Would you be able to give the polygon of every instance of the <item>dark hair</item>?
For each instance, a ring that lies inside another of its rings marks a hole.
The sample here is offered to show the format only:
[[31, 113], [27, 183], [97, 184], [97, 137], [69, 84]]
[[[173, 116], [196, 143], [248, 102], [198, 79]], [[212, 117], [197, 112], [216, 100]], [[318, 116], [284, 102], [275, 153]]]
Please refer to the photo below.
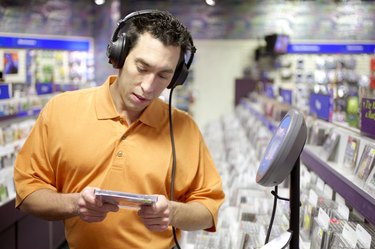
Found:
[[151, 34], [155, 38], [161, 41], [164, 45], [169, 46], [181, 46], [181, 56], [187, 52], [193, 50], [193, 43], [191, 35], [185, 26], [176, 18], [166, 11], [156, 11], [148, 14], [136, 16], [129, 21], [129, 25], [126, 32], [127, 36], [127, 43], [129, 43], [129, 53], [133, 47], [134, 48], [137, 43], [139, 36], [147, 32]]

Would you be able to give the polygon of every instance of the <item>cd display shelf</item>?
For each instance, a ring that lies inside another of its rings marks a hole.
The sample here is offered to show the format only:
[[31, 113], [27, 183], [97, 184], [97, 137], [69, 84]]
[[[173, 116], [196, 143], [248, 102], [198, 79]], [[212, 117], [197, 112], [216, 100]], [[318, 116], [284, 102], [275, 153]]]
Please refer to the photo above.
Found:
[[[349, 177], [346, 170], [338, 170], [335, 164], [336, 163], [326, 162], [320, 157], [318, 149], [314, 146], [306, 145], [301, 154], [301, 162], [309, 169], [314, 172], [328, 185], [345, 200], [345, 202], [361, 215], [368, 222], [373, 225], [375, 225], [375, 196], [364, 189], [358, 181]], [[248, 110], [260, 120], [261, 120], [265, 127], [266, 127], [272, 131], [274, 131], [277, 126], [261, 113], [253, 108], [248, 100], [244, 98], [239, 103]], [[371, 140], [367, 138], [362, 138], [366, 140]]]
[[[15, 194], [9, 194], [8, 198], [0, 202], [0, 249], [28, 249], [32, 244], [32, 248], [47, 249], [57, 249], [65, 240], [63, 221], [49, 221], [43, 220], [34, 216], [28, 215], [15, 208]], [[2, 127], [21, 122], [28, 119], [35, 119], [39, 113], [46, 100], [53, 96], [53, 93], [40, 96], [35, 96], [34, 103], [26, 105], [26, 108], [21, 109], [13, 108], [11, 112], [7, 111], [0, 114], [0, 126]], [[23, 139], [9, 143], [11, 144], [0, 145], [0, 154], [8, 153], [14, 147], [20, 147], [13, 144], [23, 143]], [[12, 170], [12, 166], [8, 166], [4, 168], [0, 168], [0, 175], [12, 175], [8, 173]], [[3, 106], [7, 105], [7, 102], [15, 101], [10, 99], [8, 100], [0, 100]], [[4, 110], [5, 108], [0, 109]]]

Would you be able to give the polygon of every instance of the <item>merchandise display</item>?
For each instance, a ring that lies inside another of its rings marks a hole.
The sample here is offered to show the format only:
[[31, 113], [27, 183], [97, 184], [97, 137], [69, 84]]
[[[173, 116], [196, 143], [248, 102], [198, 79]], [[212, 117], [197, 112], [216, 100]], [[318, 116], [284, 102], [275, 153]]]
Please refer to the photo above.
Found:
[[[259, 60], [257, 68], [259, 74], [265, 77], [259, 79], [260, 83], [269, 80], [273, 82], [273, 98], [284, 98], [281, 94], [277, 94], [278, 90], [287, 88], [294, 89], [290, 105], [309, 115], [314, 115], [325, 120], [357, 128], [360, 128], [360, 102], [363, 97], [370, 98], [375, 98], [375, 93], [370, 84], [370, 79], [373, 71], [370, 70], [373, 59], [373, 52], [353, 53], [349, 50], [342, 49], [336, 53], [335, 50], [344, 45], [336, 44], [331, 46], [317, 43], [295, 45], [292, 43], [289, 47], [288, 53], [279, 55], [271, 62]], [[273, 36], [269, 36], [265, 44], [271, 44], [270, 41]], [[264, 96], [271, 96], [264, 90]], [[301, 46], [301, 50], [292, 50]], [[314, 50], [323, 50], [319, 54]], [[344, 46], [350, 47], [350, 44]], [[272, 78], [268, 78], [271, 74]]]
[[17, 123], [13, 123], [6, 125], [0, 126], [0, 204], [9, 201], [15, 197], [15, 192], [13, 180], [13, 165], [16, 155], [22, 146], [26, 137], [27, 137], [31, 130], [35, 122], [34, 119], [27, 119]]
[[71, 40], [67, 39], [53, 41], [49, 38], [41, 39], [32, 37], [27, 41], [31, 44], [25, 48], [19, 40], [19, 37], [2, 37], [3, 44], [8, 44], [0, 49], [0, 70], [1, 74], [0, 91], [0, 206], [5, 203], [14, 199], [15, 195], [13, 180], [13, 163], [18, 152], [35, 123], [35, 119], [47, 101], [57, 93], [68, 90], [73, 90], [85, 87], [94, 80], [92, 51], [89, 50], [89, 43], [83, 38], [81, 42], [76, 38]]
[[336, 155], [336, 149], [340, 139], [340, 137], [336, 132], [332, 131], [330, 131], [330, 133], [326, 139], [325, 140], [322, 147], [321, 153], [323, 157], [324, 160], [329, 161], [333, 160]]
[[358, 151], [360, 143], [360, 140], [357, 138], [349, 135], [348, 138], [345, 151], [344, 158], [344, 163], [343, 161], [344, 166], [354, 170], [355, 166], [356, 166]]
[[[221, 173], [228, 198], [219, 215], [219, 223], [217, 234], [209, 234], [204, 232], [184, 233], [186, 246], [194, 244], [194, 248], [260, 248], [265, 247], [264, 242], [266, 231], [270, 218], [272, 198], [267, 192], [272, 191], [267, 187], [259, 187], [256, 183], [254, 169], [266, 153], [266, 148], [272, 136], [267, 127], [271, 124], [264, 118], [266, 114], [265, 106], [261, 102], [265, 100], [252, 95], [250, 99], [258, 101], [253, 102], [246, 100], [236, 107], [235, 112], [209, 124], [203, 132], [214, 159]], [[339, 193], [329, 187], [330, 181], [323, 180], [303, 163], [301, 169], [300, 248], [352, 248], [347, 246], [354, 243], [354, 248], [375, 248], [375, 242], [372, 238], [375, 230], [374, 224], [358, 218], [353, 212], [350, 199], [348, 204], [339, 201]], [[354, 169], [344, 165], [344, 154], [348, 162], [353, 160], [351, 150], [355, 150], [353, 143], [357, 146], [358, 159], [364, 152], [367, 141], [345, 129], [333, 129], [331, 124], [315, 119], [307, 119], [313, 123], [312, 128], [319, 128], [309, 132], [311, 136], [306, 148], [320, 157], [322, 161], [327, 162], [322, 156], [323, 146], [327, 143], [331, 144], [339, 137], [335, 150], [336, 155], [328, 162], [337, 170], [364, 191], [371, 192], [365, 188], [365, 182], [355, 175]], [[278, 207], [271, 236], [271, 241], [288, 231], [289, 221], [289, 202], [283, 201]], [[345, 224], [349, 224], [355, 236], [351, 240], [347, 235]], [[373, 177], [375, 173], [374, 168], [366, 182], [374, 184]], [[287, 196], [287, 189], [281, 188], [279, 196]], [[315, 137], [319, 133], [322, 138], [318, 146]], [[372, 200], [368, 200], [369, 204], [363, 203], [358, 205], [371, 205]], [[281, 186], [288, 187], [288, 182], [283, 182]], [[273, 106], [273, 111], [277, 110], [278, 106]], [[352, 148], [346, 149], [349, 142]], [[328, 143], [327, 139], [332, 139]], [[358, 235], [362, 231], [362, 235]]]
[[358, 164], [357, 168], [356, 168], [354, 173], [362, 180], [366, 180], [370, 173], [374, 165], [375, 161], [375, 147], [373, 146], [374, 145], [366, 144], [361, 157]]

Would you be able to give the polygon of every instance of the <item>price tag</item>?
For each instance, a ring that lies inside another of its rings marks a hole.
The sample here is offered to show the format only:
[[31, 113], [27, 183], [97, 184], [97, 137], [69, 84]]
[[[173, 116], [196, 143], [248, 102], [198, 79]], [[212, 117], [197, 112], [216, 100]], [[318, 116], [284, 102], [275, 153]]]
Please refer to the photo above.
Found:
[[337, 193], [336, 192], [335, 201], [340, 204], [345, 205], [346, 201], [345, 200], [342, 196]]
[[345, 224], [343, 228], [343, 230], [342, 235], [344, 240], [348, 243], [351, 248], [355, 248], [356, 247], [357, 237], [356, 232], [347, 224]]
[[327, 231], [328, 230], [330, 218], [326, 212], [321, 208], [319, 208], [318, 219], [318, 221], [324, 231]]
[[371, 245], [371, 235], [359, 224], [357, 224], [356, 229], [356, 233], [358, 240], [361, 244], [362, 247], [366, 249], [370, 249]]
[[337, 211], [340, 217], [340, 219], [348, 220], [349, 216], [349, 209], [346, 205], [340, 204], [339, 203]]
[[323, 192], [324, 190], [324, 183], [322, 179], [320, 178], [317, 179], [316, 187], [319, 191]]
[[314, 192], [316, 191], [310, 190], [309, 195], [309, 203], [310, 203], [314, 206], [316, 206], [318, 202], [318, 195]]
[[333, 195], [333, 189], [327, 184], [325, 184], [324, 187], [324, 192], [325, 196], [326, 196], [331, 199], [332, 199]]

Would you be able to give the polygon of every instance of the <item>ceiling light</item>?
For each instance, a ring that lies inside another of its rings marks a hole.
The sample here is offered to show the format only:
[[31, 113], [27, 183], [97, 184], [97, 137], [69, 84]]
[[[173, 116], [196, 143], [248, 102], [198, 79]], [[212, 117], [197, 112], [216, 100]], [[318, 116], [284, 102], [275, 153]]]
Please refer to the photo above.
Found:
[[105, 2], [105, 0], [95, 0], [95, 3], [98, 5], [103, 5]]
[[214, 6], [215, 4], [215, 0], [206, 0], [206, 4], [208, 4], [210, 6]]

